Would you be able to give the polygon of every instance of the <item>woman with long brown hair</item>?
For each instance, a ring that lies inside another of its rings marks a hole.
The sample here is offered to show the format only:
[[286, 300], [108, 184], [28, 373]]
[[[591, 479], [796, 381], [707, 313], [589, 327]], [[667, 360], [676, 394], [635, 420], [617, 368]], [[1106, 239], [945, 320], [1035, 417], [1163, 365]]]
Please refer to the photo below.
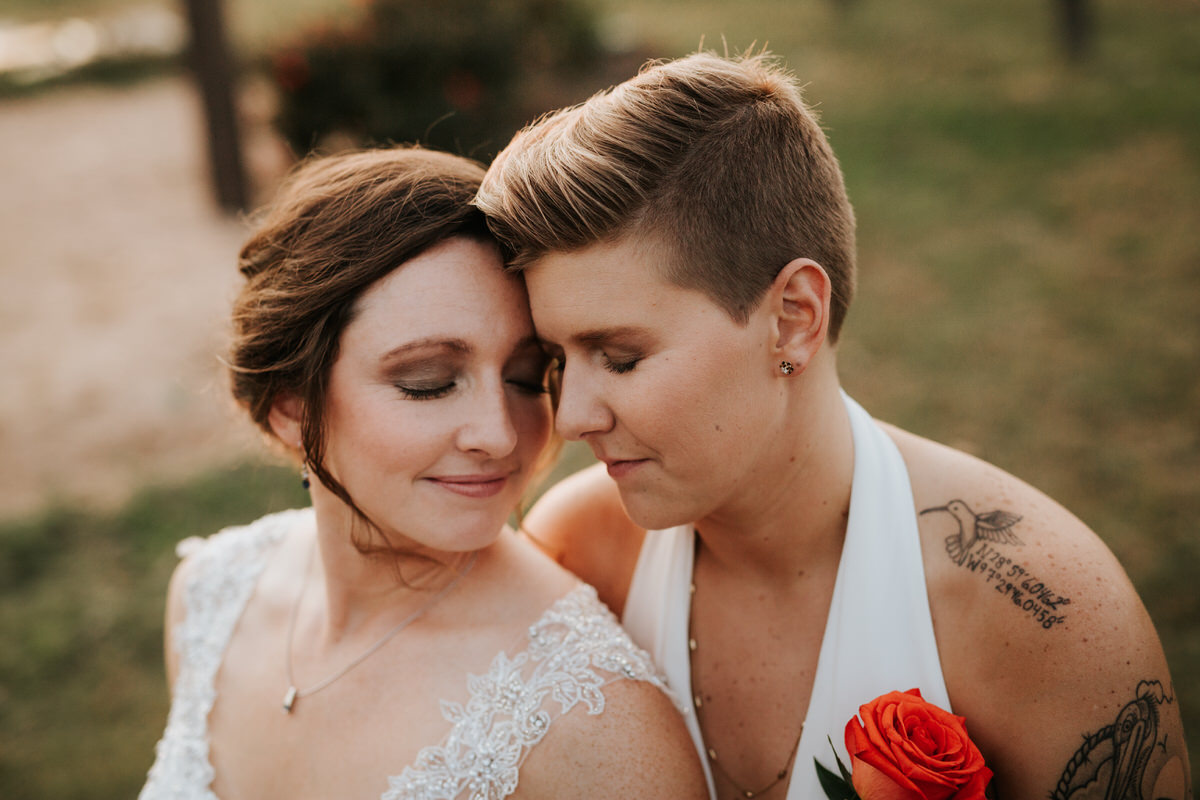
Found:
[[235, 303], [230, 367], [234, 395], [261, 429], [300, 463], [313, 507], [271, 515], [180, 548], [186, 554], [169, 587], [166, 652], [173, 703], [142, 798], [223, 798], [702, 797], [703, 780], [685, 728], [647, 655], [632, 644], [594, 593], [506, 526], [537, 465], [551, 429], [546, 357], [535, 337], [522, 280], [506, 273], [480, 213], [469, 206], [484, 171], [472, 161], [420, 149], [393, 148], [312, 160], [294, 172], [240, 255], [246, 283]]

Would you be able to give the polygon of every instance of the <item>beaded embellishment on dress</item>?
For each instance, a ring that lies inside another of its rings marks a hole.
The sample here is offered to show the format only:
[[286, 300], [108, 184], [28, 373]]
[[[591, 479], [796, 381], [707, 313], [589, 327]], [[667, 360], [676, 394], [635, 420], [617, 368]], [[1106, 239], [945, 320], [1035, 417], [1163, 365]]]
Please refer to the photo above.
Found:
[[[466, 675], [467, 702], [441, 702], [441, 711], [451, 730], [438, 745], [422, 748], [413, 764], [392, 777], [380, 776], [383, 800], [501, 800], [517, 789], [520, 766], [532, 748], [544, 738], [554, 719], [581, 705], [588, 714], [601, 714], [605, 708], [604, 686], [622, 678], [649, 682], [670, 695], [648, 655], [633, 643], [591, 587], [582, 583], [555, 602], [527, 631], [526, 648], [514, 655], [498, 652], [485, 675]], [[156, 760], [138, 800], [217, 800], [210, 788], [215, 776], [209, 757], [207, 718], [216, 700], [215, 679], [228, 642], [274, 546], [296, 523], [296, 515], [312, 513], [306, 510], [270, 515], [248, 526], [229, 529], [206, 539], [188, 539], [179, 546], [180, 555], [196, 555], [184, 592], [186, 613], [175, 634], [181, 661], [165, 733], [156, 748]]]
[[647, 681], [666, 691], [647, 654], [634, 645], [590, 586], [583, 583], [555, 603], [528, 631], [529, 647], [510, 659], [503, 651], [495, 657], [486, 675], [468, 677], [470, 697], [466, 705], [442, 702], [442, 714], [454, 727], [441, 745], [423, 748], [413, 765], [391, 779], [382, 800], [439, 800], [462, 797], [472, 800], [500, 800], [517, 789], [519, 766], [532, 747], [544, 737], [553, 719], [582, 703], [590, 715], [604, 711], [603, 685], [620, 678]]

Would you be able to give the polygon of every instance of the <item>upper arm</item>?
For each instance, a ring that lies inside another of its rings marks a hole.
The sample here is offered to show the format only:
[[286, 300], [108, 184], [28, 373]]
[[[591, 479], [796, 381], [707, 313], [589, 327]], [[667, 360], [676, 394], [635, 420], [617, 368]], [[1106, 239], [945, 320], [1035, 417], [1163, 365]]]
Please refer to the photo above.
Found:
[[186, 615], [185, 588], [188, 582], [188, 577], [193, 567], [194, 557], [187, 557], [176, 566], [168, 586], [164, 625], [164, 656], [168, 686], [173, 690], [179, 671], [179, 659], [177, 635], [179, 627]]
[[[955, 712], [967, 717], [970, 730], [995, 772], [999, 797], [1088, 798], [1092, 797], [1185, 798], [1188, 784], [1188, 767], [1179, 708], [1158, 638], [1138, 598], [1117, 566], [1078, 564], [1074, 581], [1047, 565], [1037, 577], [1071, 599], [1066, 621], [1048, 629], [1030, 623], [1028, 616], [1000, 619], [1010, 609], [998, 604], [993, 610], [993, 624], [964, 625], [964, 636], [947, 638], [956, 666], [947, 676]], [[1109, 788], [1134, 787], [1129, 795]]]
[[566, 568], [596, 588], [600, 599], [619, 615], [622, 611], [645, 532], [628, 518], [620, 501], [619, 492], [601, 464], [592, 466], [566, 478], [548, 490], [526, 515], [521, 526], [547, 553]]
[[521, 770], [521, 785], [514, 797], [634, 798], [706, 799], [708, 794], [699, 759], [681, 716], [664, 694], [648, 682], [621, 680], [606, 685], [604, 712], [591, 716], [582, 703], [555, 721], [542, 742], [532, 750]]
[[[901, 445], [911, 471], [917, 510], [936, 509], [959, 499], [978, 517], [977, 539], [964, 557], [958, 520], [945, 510], [920, 515], [922, 544], [938, 646], [954, 713], [966, 718], [968, 730], [995, 773], [996, 796], [1003, 798], [1190, 798], [1190, 773], [1179, 708], [1158, 636], [1137, 594], [1111, 552], [1082, 522], [1039, 492], [995, 468], [957, 453], [924, 452]], [[1007, 536], [987, 531], [1008, 525]]]

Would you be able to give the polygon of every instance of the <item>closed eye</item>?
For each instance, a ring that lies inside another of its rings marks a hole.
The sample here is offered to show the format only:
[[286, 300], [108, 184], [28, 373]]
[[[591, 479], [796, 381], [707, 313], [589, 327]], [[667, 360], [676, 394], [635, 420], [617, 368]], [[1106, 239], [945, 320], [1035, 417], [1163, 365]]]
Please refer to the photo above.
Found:
[[453, 382], [446, 384], [429, 387], [421, 386], [423, 387], [408, 386], [397, 384], [396, 387], [407, 399], [418, 400], [428, 400], [437, 399], [448, 395], [457, 385]]
[[535, 343], [534, 347], [515, 359], [507, 366], [505, 379], [507, 383], [528, 394], [533, 395], [545, 394], [548, 390], [547, 384], [548, 370], [552, 361], [542, 348]]
[[541, 395], [548, 392], [548, 388], [544, 381], [539, 382], [515, 379], [510, 379], [508, 383], [524, 393], [532, 395]]
[[642, 359], [637, 357], [617, 360], [604, 353], [602, 357], [605, 369], [615, 374], [624, 374], [633, 370]]

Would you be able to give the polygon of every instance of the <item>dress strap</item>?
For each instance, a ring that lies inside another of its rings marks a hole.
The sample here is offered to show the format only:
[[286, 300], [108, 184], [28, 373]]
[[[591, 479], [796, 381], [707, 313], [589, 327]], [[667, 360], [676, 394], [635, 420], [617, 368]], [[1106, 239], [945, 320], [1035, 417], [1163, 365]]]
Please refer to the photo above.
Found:
[[177, 545], [177, 554], [192, 558], [183, 592], [185, 614], [173, 637], [180, 658], [166, 730], [156, 747], [156, 759], [138, 800], [169, 798], [217, 800], [209, 788], [215, 775], [209, 759], [207, 719], [216, 698], [215, 679], [231, 636], [275, 544], [297, 524], [299, 516], [311, 513], [308, 509], [271, 514], [249, 525], [229, 528], [207, 538], [191, 537]]
[[692, 694], [688, 636], [696, 535], [694, 525], [688, 524], [664, 530], [648, 531], [644, 539], [625, 604], [622, 623], [636, 643], [647, 650], [662, 670], [672, 691], [689, 701], [689, 711], [685, 716], [685, 722], [700, 759], [710, 796], [715, 796], [715, 788], [696, 714], [689, 713]]
[[803, 800], [822, 796], [812, 759], [834, 768], [829, 738], [844, 761], [844, 727], [860, 706], [889, 691], [919, 688], [927, 700], [949, 710], [950, 706], [932, 622], [914, 502], [906, 464], [893, 441], [859, 404], [843, 394], [854, 440], [854, 473], [847, 530], [804, 728], [795, 761], [796, 767], [787, 800]]

